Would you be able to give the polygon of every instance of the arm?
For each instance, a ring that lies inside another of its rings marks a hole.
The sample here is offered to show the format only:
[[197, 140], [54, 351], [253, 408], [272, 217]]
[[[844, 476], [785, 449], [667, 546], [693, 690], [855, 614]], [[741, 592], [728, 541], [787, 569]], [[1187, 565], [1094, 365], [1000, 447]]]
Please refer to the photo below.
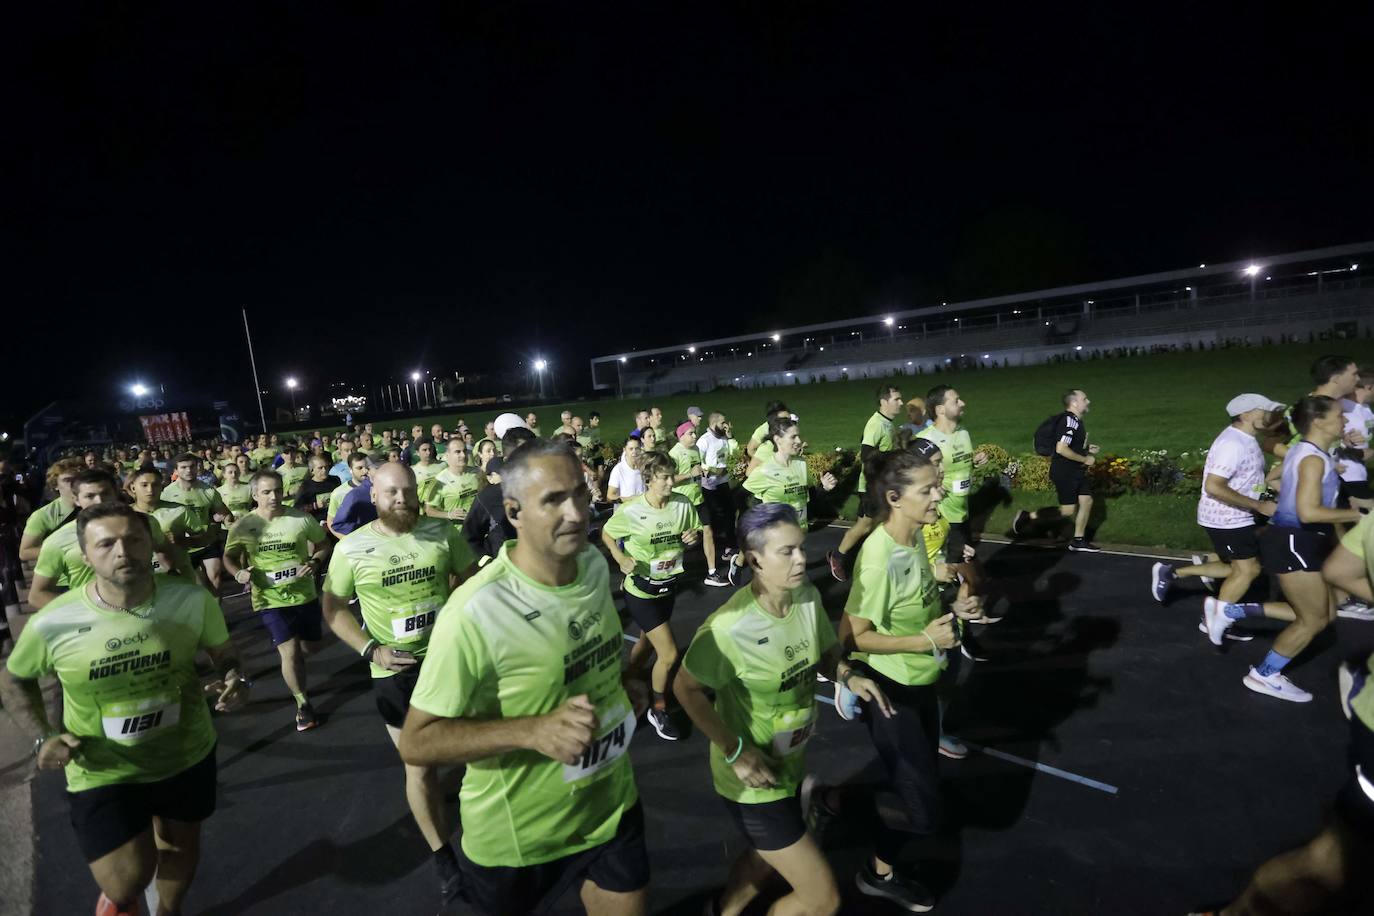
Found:
[[570, 764], [578, 760], [591, 742], [597, 723], [595, 709], [586, 695], [579, 695], [547, 714], [507, 719], [442, 718], [411, 705], [398, 742], [398, 750], [404, 762], [414, 766], [428, 766], [462, 764], [520, 750], [530, 750], [557, 761]]
[[890, 718], [893, 712], [890, 702], [882, 692], [878, 684], [871, 679], [863, 676], [854, 669], [845, 657], [841, 644], [837, 642], [822, 655], [818, 668], [832, 680], [862, 699], [877, 704], [884, 716]]
[[870, 654], [934, 654], [937, 649], [947, 649], [957, 647], [959, 642], [953, 623], [953, 614], [947, 614], [927, 625], [922, 633], [903, 637], [883, 635], [875, 630], [870, 620], [846, 613], [842, 617], [839, 629], [840, 644], [848, 651], [860, 651]]
[[1367, 603], [1374, 603], [1374, 593], [1364, 561], [1342, 545], [1337, 545], [1326, 561], [1322, 569], [1322, 576], [1328, 584], [1342, 590]]
[[[229, 546], [225, 549], [221, 559], [225, 569], [233, 579], [241, 584], [245, 584], [251, 579], [251, 570], [243, 546], [239, 544]], [[241, 571], [249, 573], [249, 578], [239, 579]]]
[[55, 579], [35, 572], [32, 582], [28, 603], [35, 611], [40, 610], [61, 594], [68, 590], [64, 587], [58, 586]]
[[601, 539], [620, 571], [625, 575], [630, 575], [634, 572], [636, 565], [635, 560], [621, 550], [617, 540], [607, 528], [603, 527], [601, 534]]
[[50, 725], [44, 705], [39, 681], [16, 677], [6, 666], [0, 665], [0, 703], [6, 710], [26, 741], [33, 741], [42, 736], [51, 734], [53, 730]]
[[1356, 509], [1338, 509], [1323, 507], [1321, 500], [1321, 485], [1324, 469], [1324, 462], [1314, 454], [1302, 459], [1299, 466], [1298, 483], [1298, 490], [1295, 503], [1298, 517], [1304, 524], [1339, 523], [1352, 524], [1361, 520], [1361, 513]]
[[36, 534], [32, 534], [25, 532], [22, 537], [19, 549], [19, 554], [21, 561], [32, 563], [37, 560], [43, 539]]
[[1228, 479], [1219, 475], [1208, 473], [1204, 482], [1204, 490], [1209, 496], [1226, 505], [1247, 510], [1257, 515], [1272, 516], [1277, 505], [1272, 502], [1254, 499], [1238, 492], [1230, 487]]
[[349, 609], [348, 599], [340, 597], [327, 590], [322, 590], [322, 612], [324, 620], [336, 637], [359, 656], [370, 640]]
[[671, 689], [695, 726], [728, 757], [735, 756], [735, 760], [730, 765], [739, 779], [747, 786], [755, 788], [770, 788], [776, 785], [777, 778], [761, 752], [753, 746], [751, 736], [738, 735], [729, 728], [720, 717], [706, 693], [706, 688], [683, 666], [678, 669], [671, 684]]
[[1067, 443], [1061, 439], [1056, 442], [1055, 451], [1056, 455], [1065, 459], [1090, 466], [1096, 461], [1091, 455], [1080, 455], [1072, 450]]

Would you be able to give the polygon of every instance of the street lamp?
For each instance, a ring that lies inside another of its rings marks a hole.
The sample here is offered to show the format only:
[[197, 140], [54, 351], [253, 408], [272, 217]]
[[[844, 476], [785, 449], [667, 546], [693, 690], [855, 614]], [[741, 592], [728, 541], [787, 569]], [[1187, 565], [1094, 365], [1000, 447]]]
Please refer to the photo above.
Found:
[[544, 359], [540, 358], [535, 360], [534, 364], [534, 368], [538, 376], [539, 394], [541, 400], [545, 395], [544, 383], [544, 374], [549, 365]]
[[140, 399], [149, 393], [149, 389], [144, 385], [142, 383], [136, 382], [129, 389], [131, 394]]
[[288, 377], [286, 380], [286, 385], [290, 393], [292, 409], [292, 419], [296, 420], [296, 412], [295, 393], [298, 383], [294, 377]]
[[1256, 277], [1262, 269], [1261, 265], [1251, 264], [1243, 269], [1242, 273], [1250, 278], [1250, 301], [1253, 302], [1255, 298]]

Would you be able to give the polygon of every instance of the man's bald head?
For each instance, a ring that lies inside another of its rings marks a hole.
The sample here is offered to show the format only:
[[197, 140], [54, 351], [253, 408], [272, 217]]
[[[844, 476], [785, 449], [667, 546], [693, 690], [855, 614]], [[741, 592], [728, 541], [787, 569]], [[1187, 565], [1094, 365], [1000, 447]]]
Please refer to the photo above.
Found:
[[409, 466], [403, 463], [391, 462], [386, 462], [371, 472], [374, 489], [381, 487], [386, 488], [402, 487], [408, 481], [411, 485], [415, 485], [415, 475]]

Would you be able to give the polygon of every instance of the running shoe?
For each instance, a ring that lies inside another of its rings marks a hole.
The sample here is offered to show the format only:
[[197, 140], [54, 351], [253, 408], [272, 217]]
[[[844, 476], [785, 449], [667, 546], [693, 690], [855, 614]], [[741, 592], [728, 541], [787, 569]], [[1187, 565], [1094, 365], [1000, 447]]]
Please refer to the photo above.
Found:
[[800, 799], [803, 819], [815, 838], [819, 839], [840, 814], [825, 803], [826, 794], [831, 790], [813, 774], [808, 774], [803, 780], [800, 790]]
[[940, 754], [946, 757], [957, 760], [966, 758], [969, 752], [967, 745], [953, 735], [940, 734], [938, 750]]
[[728, 565], [727, 574], [728, 580], [731, 586], [739, 587], [747, 583], [750, 577], [748, 569], [741, 565], [735, 563], [733, 561]]
[[666, 710], [651, 708], [648, 712], [647, 716], [650, 723], [660, 738], [670, 741], [676, 741], [680, 739], [680, 734], [672, 722]]
[[1030, 513], [1024, 510], [1020, 510], [1014, 515], [1011, 525], [1012, 534], [1019, 537], [1025, 536], [1025, 526], [1030, 520]]
[[733, 559], [733, 558], [739, 551], [733, 547], [725, 547], [722, 552], [722, 560], [727, 562]]
[[[1225, 633], [1225, 638], [1229, 640], [1244, 642], [1253, 640], [1253, 635], [1249, 633], [1239, 632], [1233, 629], [1228, 629]], [[1198, 631], [1206, 635], [1208, 632], [1206, 622], [1201, 620], [1198, 625]]]
[[1362, 601], [1353, 597], [1349, 597], [1337, 607], [1337, 617], [1348, 619], [1366, 621], [1374, 621], [1374, 608]]
[[912, 879], [898, 874], [895, 870], [885, 876], [879, 876], [872, 870], [871, 863], [867, 863], [856, 873], [855, 882], [860, 892], [864, 895], [883, 898], [910, 912], [927, 912], [933, 909], [935, 900], [933, 894], [921, 884]]
[[311, 704], [307, 703], [301, 706], [297, 709], [295, 718], [296, 726], [296, 730], [300, 732], [312, 729], [319, 725], [319, 719]]
[[848, 574], [845, 569], [842, 557], [835, 551], [828, 551], [826, 555], [831, 575], [836, 581], [843, 582], [848, 581]]
[[818, 683], [829, 683], [830, 679], [826, 676], [818, 669], [815, 672], [815, 678]]
[[1364, 687], [1367, 677], [1367, 669], [1359, 668], [1348, 662], [1343, 662], [1338, 669], [1338, 686], [1339, 698], [1345, 718], [1350, 719], [1352, 714], [1352, 702], [1355, 697]]
[[857, 718], [861, 710], [858, 696], [837, 681], [834, 686], [834, 705], [837, 713], [844, 721], [851, 721]]
[[1234, 621], [1224, 613], [1225, 603], [1216, 598], [1208, 596], [1204, 601], [1204, 627], [1209, 639], [1213, 645], [1220, 647], [1223, 643], [1223, 637]]
[[1312, 694], [1296, 686], [1280, 672], [1267, 677], [1259, 675], [1255, 668], [1251, 667], [1248, 674], [1243, 678], [1243, 684], [1252, 691], [1287, 701], [1301, 703], [1310, 702], [1313, 698]]
[[971, 662], [985, 662], [988, 660], [987, 656], [980, 654], [976, 645], [972, 647], [966, 639], [960, 643], [960, 652], [965, 658]]
[[716, 587], [729, 587], [730, 583], [727, 575], [722, 573], [718, 567], [716, 570], [710, 572], [703, 581], [705, 585]]
[[1068, 544], [1068, 550], [1074, 552], [1100, 552], [1101, 548], [1091, 542], [1085, 537], [1073, 537]]
[[1152, 569], [1152, 595], [1157, 602], [1163, 603], [1174, 580], [1174, 570], [1172, 566], [1163, 562], [1157, 562]]
[[[1199, 578], [1205, 588], [1215, 593], [1218, 587], [1216, 578], [1203, 576]], [[1202, 565], [1208, 562], [1207, 557], [1202, 554], [1194, 553], [1192, 556], [1192, 565]]]

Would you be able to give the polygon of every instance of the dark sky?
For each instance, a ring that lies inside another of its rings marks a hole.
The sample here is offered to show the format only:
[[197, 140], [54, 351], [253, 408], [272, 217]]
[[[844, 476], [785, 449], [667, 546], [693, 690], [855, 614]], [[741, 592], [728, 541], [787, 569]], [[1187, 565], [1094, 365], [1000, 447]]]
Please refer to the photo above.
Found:
[[962, 16], [924, 4], [446, 4], [443, 12], [397, 5], [167, 4], [16, 5], [17, 86], [10, 96], [6, 213], [15, 223], [7, 361], [23, 381], [1, 412], [17, 417], [46, 400], [145, 379], [173, 386], [213, 382], [215, 390], [246, 402], [251, 391], [237, 307], [249, 306], [265, 386], [292, 372], [313, 383], [343, 370], [353, 378], [423, 366], [482, 369], [538, 351], [555, 362], [565, 391], [585, 389], [589, 355], [892, 308], [1372, 238], [1374, 127], [1367, 94], [1369, 23], [1304, 5], [1279, 20], [1248, 10], [1101, 4], [1071, 13], [1046, 11], [1047, 4], [974, 4]]

